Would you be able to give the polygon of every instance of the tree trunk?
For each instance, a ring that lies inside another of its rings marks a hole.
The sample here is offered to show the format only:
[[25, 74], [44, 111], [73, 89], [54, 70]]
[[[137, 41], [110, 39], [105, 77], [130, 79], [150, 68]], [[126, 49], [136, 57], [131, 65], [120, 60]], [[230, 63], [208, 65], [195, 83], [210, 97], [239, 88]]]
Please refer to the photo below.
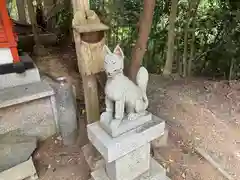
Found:
[[229, 74], [228, 79], [230, 82], [232, 79], [234, 66], [234, 61], [235, 63], [234, 58], [232, 58], [230, 62]]
[[188, 63], [188, 71], [187, 75], [190, 76], [191, 76], [192, 72], [192, 61], [194, 57], [195, 49], [195, 30], [193, 27], [192, 37], [190, 49], [190, 55]]
[[183, 77], [186, 77], [187, 75], [187, 67], [188, 51], [188, 22], [190, 18], [189, 17], [185, 25], [184, 32], [184, 45], [183, 60]]
[[16, 3], [18, 12], [18, 16], [19, 20], [20, 21], [24, 23], [28, 22], [27, 21], [26, 19], [25, 4], [25, 0], [17, 0]]
[[139, 35], [136, 44], [132, 51], [132, 55], [131, 64], [129, 70], [129, 78], [133, 81], [135, 82], [136, 76], [142, 62], [143, 57], [145, 53], [148, 39], [148, 37], [150, 33], [153, 17], [154, 10], [155, 6], [155, 0], [144, 0], [144, 8], [142, 16], [141, 15], [140, 20]]
[[39, 48], [40, 44], [39, 37], [38, 32], [39, 34], [38, 26], [37, 28], [36, 16], [33, 5], [32, 0], [27, 0], [28, 10], [29, 12], [29, 16], [32, 27], [32, 29], [34, 37], [35, 44], [36, 48]]
[[196, 26], [195, 21], [195, 15], [196, 17], [198, 7], [200, 3], [200, 0], [195, 0], [197, 1], [192, 1], [193, 4], [191, 5], [192, 9], [191, 11], [193, 11], [192, 14], [192, 39], [190, 47], [190, 55], [188, 63], [188, 67], [187, 74], [189, 76], [191, 76], [192, 66], [192, 61], [194, 57], [195, 49], [195, 24]]
[[180, 42], [179, 38], [177, 38], [176, 45], [177, 47], [176, 52], [176, 56], [177, 66], [178, 74], [181, 75], [182, 73], [182, 62], [180, 54], [179, 45], [179, 40]]
[[[55, 1], [53, 0], [44, 0], [44, 15], [47, 19], [51, 10], [52, 12], [54, 5], [55, 7]], [[47, 22], [46, 21], [47, 25], [47, 30], [49, 31], [53, 31], [54, 28], [56, 23], [56, 19], [55, 16], [51, 16], [53, 17], [49, 18]]]
[[175, 21], [177, 16], [177, 12], [178, 0], [172, 0], [171, 6], [171, 10], [169, 18], [169, 24], [168, 37], [167, 48], [168, 48], [167, 52], [167, 56], [164, 69], [163, 71], [163, 75], [168, 76], [172, 73], [172, 69], [174, 54], [174, 50], [175, 32]]

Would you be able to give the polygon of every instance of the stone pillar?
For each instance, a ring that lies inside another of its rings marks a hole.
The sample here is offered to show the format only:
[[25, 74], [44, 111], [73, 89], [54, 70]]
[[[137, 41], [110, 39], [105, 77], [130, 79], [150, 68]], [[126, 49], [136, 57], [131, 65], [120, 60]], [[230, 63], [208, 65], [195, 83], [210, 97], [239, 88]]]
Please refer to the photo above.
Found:
[[[153, 115], [152, 116], [149, 121], [144, 122], [140, 125], [138, 124], [135, 128], [131, 128], [120, 135], [113, 137], [110, 132], [105, 131], [100, 122], [96, 122], [92, 124], [88, 125], [87, 129], [88, 133], [88, 137], [90, 141], [100, 153], [103, 157], [105, 161], [105, 165], [91, 173], [92, 179], [95, 180], [168, 180], [165, 169], [152, 158], [150, 154], [150, 142], [160, 137], [164, 134], [165, 122], [161, 119]], [[124, 123], [118, 128], [120, 129], [127, 126], [128, 122]]]

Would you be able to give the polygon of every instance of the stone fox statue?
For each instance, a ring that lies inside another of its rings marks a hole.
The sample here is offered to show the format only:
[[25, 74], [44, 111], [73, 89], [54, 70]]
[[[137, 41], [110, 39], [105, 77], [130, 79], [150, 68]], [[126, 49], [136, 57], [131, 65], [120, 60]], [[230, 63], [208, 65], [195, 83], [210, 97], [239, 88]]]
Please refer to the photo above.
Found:
[[136, 80], [136, 84], [126, 77], [123, 73], [124, 54], [119, 45], [116, 46], [113, 53], [109, 49], [105, 44], [104, 49], [106, 53], [104, 61], [104, 68], [107, 75], [107, 80], [105, 88], [105, 95], [106, 111], [101, 116], [101, 118], [106, 118], [106, 114], [110, 122], [108, 123], [113, 123], [115, 127], [119, 126], [127, 112], [127, 120], [133, 120], [140, 116], [146, 115], [146, 110], [148, 106], [148, 99], [146, 94], [146, 90], [148, 81], [148, 71], [143, 67], [140, 68], [137, 74]]

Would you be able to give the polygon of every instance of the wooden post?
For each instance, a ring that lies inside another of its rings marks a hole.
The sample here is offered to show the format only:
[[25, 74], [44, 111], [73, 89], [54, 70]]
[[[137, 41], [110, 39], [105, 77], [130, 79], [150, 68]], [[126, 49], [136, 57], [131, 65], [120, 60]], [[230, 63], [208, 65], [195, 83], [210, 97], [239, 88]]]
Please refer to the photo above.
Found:
[[[93, 75], [87, 75], [83, 74], [84, 70], [81, 68], [85, 66], [83, 66], [79, 65], [79, 68], [81, 75], [83, 83], [84, 95], [86, 112], [87, 114], [87, 120], [88, 124], [92, 123], [93, 122], [98, 121], [100, 117], [99, 106], [98, 92], [97, 85], [97, 80], [95, 76]], [[76, 32], [76, 30], [73, 30], [74, 37], [75, 43], [76, 52], [78, 60], [78, 62], [81, 62], [80, 50], [81, 42], [81, 38], [80, 33]], [[78, 11], [76, 10], [82, 9], [84, 5], [85, 7], [85, 8], [89, 9], [89, 5], [87, 0], [76, 0], [72, 0], [74, 14]]]

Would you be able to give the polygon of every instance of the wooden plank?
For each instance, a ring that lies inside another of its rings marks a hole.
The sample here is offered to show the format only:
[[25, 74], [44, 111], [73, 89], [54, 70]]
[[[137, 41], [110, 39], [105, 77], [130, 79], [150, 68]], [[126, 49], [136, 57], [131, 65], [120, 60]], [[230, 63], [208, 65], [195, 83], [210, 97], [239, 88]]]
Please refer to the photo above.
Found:
[[98, 121], [100, 118], [99, 105], [97, 81], [95, 76], [93, 75], [89, 75], [91, 76], [82, 76], [84, 92], [85, 106], [87, 114], [87, 120], [88, 124]]
[[97, 31], [101, 31], [108, 30], [109, 28], [109, 27], [101, 23], [97, 23], [99, 24], [89, 24], [78, 26], [74, 26], [74, 27], [79, 33], [83, 33]]

